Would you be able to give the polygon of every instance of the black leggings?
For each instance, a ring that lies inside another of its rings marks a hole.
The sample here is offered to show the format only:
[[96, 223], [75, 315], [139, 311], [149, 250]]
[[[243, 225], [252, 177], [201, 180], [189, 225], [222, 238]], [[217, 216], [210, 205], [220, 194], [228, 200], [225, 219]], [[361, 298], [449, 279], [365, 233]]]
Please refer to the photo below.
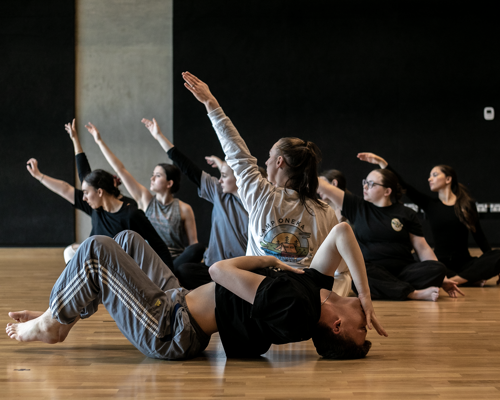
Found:
[[478, 257], [472, 257], [461, 262], [457, 262], [451, 263], [446, 260], [443, 260], [447, 268], [447, 274], [448, 278], [458, 275], [471, 283], [474, 283], [483, 280], [487, 280], [499, 274], [500, 272], [500, 250], [491, 250]]
[[406, 300], [409, 294], [416, 290], [424, 289], [433, 286], [440, 287], [446, 275], [446, 269], [445, 265], [437, 261], [423, 261], [396, 268], [377, 265], [371, 262], [366, 262], [366, 267], [369, 285], [372, 299], [402, 300]]
[[205, 246], [199, 243], [196, 243], [185, 248], [183, 252], [177, 257], [173, 260], [174, 270], [175, 275], [175, 268], [185, 263], [199, 262], [203, 259], [203, 255], [205, 251]]
[[182, 286], [187, 289], [191, 290], [203, 285], [212, 281], [208, 271], [208, 266], [203, 263], [186, 263], [174, 267], [174, 274], [179, 280]]

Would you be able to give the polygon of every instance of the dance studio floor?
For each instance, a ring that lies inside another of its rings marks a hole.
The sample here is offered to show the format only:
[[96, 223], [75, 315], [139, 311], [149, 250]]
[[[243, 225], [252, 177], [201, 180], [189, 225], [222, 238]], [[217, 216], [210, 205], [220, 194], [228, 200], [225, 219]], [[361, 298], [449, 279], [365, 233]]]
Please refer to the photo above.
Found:
[[[168, 362], [146, 358], [125, 339], [104, 309], [88, 320], [78, 323], [63, 344], [21, 343], [11, 340], [4, 332], [0, 337], [0, 398], [41, 399], [137, 398], [155, 399], [176, 398], [202, 399], [211, 398], [267, 399], [500, 399], [500, 289], [492, 278], [484, 288], [463, 288], [467, 298], [451, 299], [443, 295], [437, 303], [411, 301], [403, 302], [375, 302], [376, 311], [391, 337], [382, 339], [370, 331], [368, 338], [374, 343], [367, 359], [350, 361], [331, 361], [319, 359], [311, 342], [274, 347], [260, 360], [226, 360], [218, 336], [213, 337], [210, 345], [202, 357], [183, 362]], [[46, 310], [52, 285], [64, 267], [61, 249], [0, 249], [0, 322], [4, 325], [10, 321], [6, 312], [26, 309]]]

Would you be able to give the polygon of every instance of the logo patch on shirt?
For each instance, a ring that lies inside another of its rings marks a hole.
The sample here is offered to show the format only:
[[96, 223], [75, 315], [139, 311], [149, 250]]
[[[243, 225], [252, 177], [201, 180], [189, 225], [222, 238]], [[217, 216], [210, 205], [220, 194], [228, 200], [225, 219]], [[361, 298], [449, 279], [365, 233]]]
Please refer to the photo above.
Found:
[[157, 305], [157, 307], [161, 305], [162, 304], [160, 300], [157, 300], [155, 304], [156, 307]]
[[398, 220], [400, 219], [395, 218], [393, 220], [392, 218], [391, 224], [392, 228], [397, 232], [400, 232], [402, 230], [403, 226], [403, 224]]
[[289, 224], [281, 224], [269, 230], [265, 235], [260, 245], [266, 254], [274, 256], [284, 262], [290, 262], [299, 263], [307, 257], [312, 249], [309, 248], [309, 243], [308, 239], [312, 234], [304, 232], [296, 226]]

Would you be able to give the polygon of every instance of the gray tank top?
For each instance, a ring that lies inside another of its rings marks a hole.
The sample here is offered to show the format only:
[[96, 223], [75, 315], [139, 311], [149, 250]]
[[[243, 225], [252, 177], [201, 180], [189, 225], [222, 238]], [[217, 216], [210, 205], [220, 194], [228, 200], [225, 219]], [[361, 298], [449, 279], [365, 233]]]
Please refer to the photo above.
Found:
[[174, 201], [167, 205], [162, 205], [154, 196], [148, 205], [145, 214], [161, 238], [167, 245], [171, 254], [172, 258], [175, 258], [183, 252], [186, 246], [187, 236], [181, 218], [179, 203], [179, 199], [174, 199]]

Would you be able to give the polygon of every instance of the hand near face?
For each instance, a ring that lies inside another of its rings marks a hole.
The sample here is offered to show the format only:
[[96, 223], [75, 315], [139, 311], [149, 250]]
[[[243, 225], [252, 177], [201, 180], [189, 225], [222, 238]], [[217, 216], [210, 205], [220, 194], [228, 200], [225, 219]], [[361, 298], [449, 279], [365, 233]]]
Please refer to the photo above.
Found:
[[366, 296], [361, 295], [358, 297], [365, 313], [368, 328], [371, 330], [374, 326], [377, 333], [381, 336], [387, 337], [388, 335], [383, 327], [376, 317], [370, 295]]

